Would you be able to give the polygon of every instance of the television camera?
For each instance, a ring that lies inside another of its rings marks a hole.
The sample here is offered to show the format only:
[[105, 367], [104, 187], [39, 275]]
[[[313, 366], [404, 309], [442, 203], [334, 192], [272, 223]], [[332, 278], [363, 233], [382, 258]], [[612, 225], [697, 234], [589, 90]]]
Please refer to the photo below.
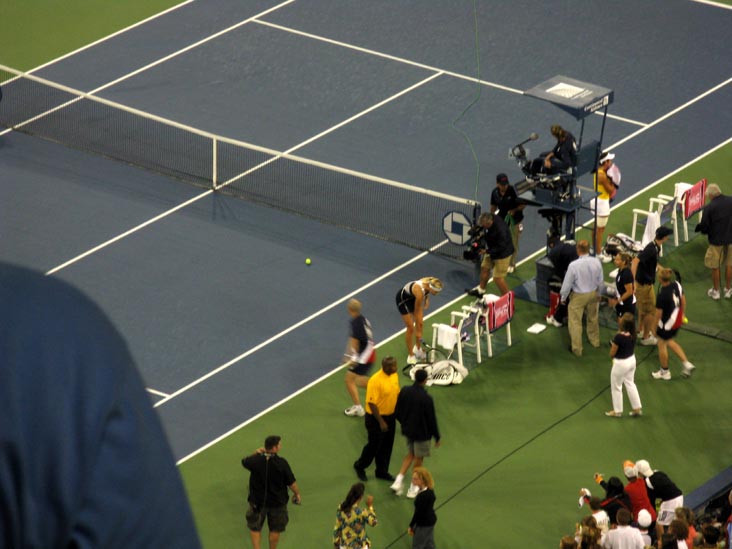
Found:
[[488, 248], [485, 238], [488, 229], [480, 225], [474, 225], [467, 231], [470, 238], [466, 244], [467, 249], [463, 251], [463, 257], [465, 260], [472, 261], [477, 263], [481, 261], [481, 252], [486, 252]]

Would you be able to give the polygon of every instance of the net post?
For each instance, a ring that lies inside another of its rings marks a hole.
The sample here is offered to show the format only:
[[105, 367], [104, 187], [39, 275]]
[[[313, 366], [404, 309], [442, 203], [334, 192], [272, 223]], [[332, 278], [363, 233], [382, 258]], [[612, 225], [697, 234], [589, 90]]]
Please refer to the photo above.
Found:
[[212, 188], [214, 191], [218, 189], [217, 176], [217, 141], [216, 137], [212, 137]]

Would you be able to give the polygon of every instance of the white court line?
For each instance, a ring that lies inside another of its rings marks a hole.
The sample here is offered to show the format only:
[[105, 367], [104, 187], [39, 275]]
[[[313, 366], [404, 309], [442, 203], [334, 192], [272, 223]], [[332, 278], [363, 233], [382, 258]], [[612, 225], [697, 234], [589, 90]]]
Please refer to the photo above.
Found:
[[709, 0], [690, 0], [693, 2], [712, 6], [724, 9], [731, 10], [732, 10], [732, 6], [718, 2], [716, 2]]
[[[396, 99], [418, 87], [440, 76], [439, 72], [431, 76], [365, 109], [343, 121], [291, 148], [273, 159], [269, 159], [220, 185], [221, 188], [291, 152], [295, 151], [370, 112]], [[140, 230], [213, 193], [213, 190], [208, 190], [154, 217], [82, 253], [47, 272], [46, 275], [51, 275], [108, 246]]]
[[49, 66], [97, 45], [147, 23], [157, 18], [167, 14], [195, 1], [196, 0], [185, 0], [185, 1], [169, 8], [163, 11], [115, 32], [95, 41], [38, 66], [26, 72], [31, 73], [41, 70]]
[[[343, 366], [339, 366], [250, 418], [177, 461], [177, 466], [182, 464], [282, 405], [342, 370]], [[721, 143], [658, 179], [646, 187], [616, 205], [612, 210], [626, 203], [695, 163], [725, 146], [732, 143], [732, 137]], [[425, 319], [431, 318], [447, 308], [453, 306], [465, 298], [464, 294], [429, 314]], [[324, 312], [330, 309], [373, 284], [373, 282], [355, 291], [320, 311]], [[421, 258], [428, 252], [424, 252], [404, 264], [381, 276], [378, 281]], [[517, 266], [523, 265], [546, 251], [542, 248], [520, 261]], [[379, 343], [376, 347], [380, 347], [404, 333], [404, 328]], [[308, 319], [299, 322], [297, 326], [304, 324]], [[253, 349], [244, 354], [241, 358], [255, 350]], [[268, 342], [263, 342], [259, 348]], [[441, 246], [444, 242], [434, 248]], [[289, 329], [281, 334], [286, 333]]]
[[609, 151], [627, 141], [648, 130], [688, 107], [699, 101], [705, 97], [732, 83], [732, 77], [720, 83], [687, 102], [650, 123], [642, 128], [620, 140], [607, 149]]
[[[153, 406], [157, 407], [187, 391], [245, 358], [311, 321], [363, 291], [428, 255], [432, 251], [447, 243], [447, 239], [432, 248], [428, 251], [422, 252], [406, 262], [383, 274], [373, 280], [307, 317], [279, 333], [264, 341], [199, 378], [173, 393]], [[295, 395], [290, 395], [286, 400], [290, 398]], [[307, 387], [313, 386], [311, 382]], [[303, 389], [294, 394], [299, 394]]]
[[166, 393], [164, 393], [151, 388], [146, 388], [146, 391], [154, 395], [162, 397], [165, 397], [170, 396]]
[[[516, 94], [523, 95], [523, 91], [514, 88], [443, 69], [381, 52], [298, 30], [269, 22], [257, 19], [252, 22], [265, 26], [314, 40], [323, 42], [340, 47], [367, 54], [434, 72], [438, 72], [443, 74], [489, 87]], [[644, 123], [608, 113], [607, 117], [623, 122], [640, 126], [647, 125]], [[603, 116], [599, 112], [597, 114]]]

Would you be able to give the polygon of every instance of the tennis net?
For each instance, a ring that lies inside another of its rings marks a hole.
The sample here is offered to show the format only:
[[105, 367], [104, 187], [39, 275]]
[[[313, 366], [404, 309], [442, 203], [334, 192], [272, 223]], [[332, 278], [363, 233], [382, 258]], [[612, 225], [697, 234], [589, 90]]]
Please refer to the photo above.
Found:
[[452, 257], [462, 257], [463, 246], [447, 242], [442, 229], [443, 218], [449, 211], [459, 211], [472, 220], [481, 207], [474, 201], [427, 190], [213, 134], [53, 82], [0, 65], [0, 86], [3, 96], [0, 106], [0, 126], [128, 163], [205, 188], [308, 217], [375, 237]]

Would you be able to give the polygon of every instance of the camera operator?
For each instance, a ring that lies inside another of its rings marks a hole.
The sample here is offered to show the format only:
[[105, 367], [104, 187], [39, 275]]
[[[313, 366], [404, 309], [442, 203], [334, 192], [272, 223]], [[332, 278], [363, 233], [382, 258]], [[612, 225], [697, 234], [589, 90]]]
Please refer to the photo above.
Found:
[[[509, 228], [500, 216], [484, 212], [478, 219], [478, 225], [471, 230], [473, 237], [472, 243], [473, 249], [477, 248], [477, 253], [482, 256], [479, 286], [468, 293], [477, 297], [484, 295], [486, 286], [491, 274], [502, 295], [510, 292], [505, 279], [514, 249]], [[466, 258], [471, 254], [467, 253]]]
[[301, 495], [288, 461], [278, 455], [281, 448], [281, 437], [273, 435], [265, 439], [264, 447], [258, 449], [252, 454], [241, 460], [242, 466], [251, 472], [249, 483], [248, 509], [246, 513], [246, 520], [253, 547], [259, 549], [261, 544], [261, 534], [265, 520], [269, 528], [269, 545], [270, 549], [276, 548], [282, 532], [284, 532], [289, 520], [287, 508], [288, 498], [288, 487], [293, 493], [292, 502], [299, 505], [301, 501]]
[[514, 249], [507, 272], [510, 273], [514, 272], [518, 251], [518, 243], [520, 235], [523, 229], [522, 222], [524, 216], [523, 211], [526, 205], [519, 202], [518, 196], [515, 190], [510, 184], [506, 174], [501, 173], [496, 176], [496, 187], [492, 192], [490, 200], [490, 213], [499, 213], [504, 219], [509, 227]]

